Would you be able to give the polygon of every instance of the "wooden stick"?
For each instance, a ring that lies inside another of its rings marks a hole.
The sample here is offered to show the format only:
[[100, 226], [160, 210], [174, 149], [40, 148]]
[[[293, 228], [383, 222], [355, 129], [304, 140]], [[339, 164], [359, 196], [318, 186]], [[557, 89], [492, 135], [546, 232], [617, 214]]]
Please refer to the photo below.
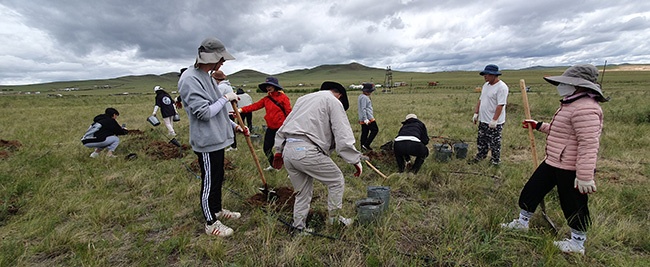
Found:
[[[538, 160], [533, 131], [531, 123], [528, 127], [528, 133], [530, 144], [532, 156], [533, 164], [533, 170], [537, 168], [538, 164]], [[520, 79], [520, 86], [525, 114], [526, 119], [531, 119], [530, 109], [527, 96], [525, 81], [524, 79]], [[548, 222], [555, 232], [555, 233], [559, 232], [557, 228], [546, 212], [546, 207], [545, 202], [543, 197], [540, 204], [540, 206], [544, 219]]]
[[365, 160], [365, 163], [378, 174], [383, 178], [385, 179], [388, 177], [385, 175], [371, 164], [368, 160]]
[[[535, 142], [535, 138], [534, 136], [533, 129], [530, 124], [528, 128], [528, 133], [530, 144], [534, 170], [538, 165], [538, 160]], [[520, 79], [520, 86], [522, 94], [522, 97], [525, 114], [525, 118], [529, 120], [532, 119], [530, 111], [529, 104], [526, 91], [526, 87], [524, 79]]]
[[[246, 141], [257, 168], [259, 174], [262, 180], [263, 184], [265, 190], [268, 190], [268, 186], [265, 179], [263, 171], [256, 153], [249, 135], [245, 135]], [[244, 129], [245, 125], [242, 119], [235, 102], [233, 102], [235, 101], [231, 102], [233, 109], [239, 125], [242, 129]]]

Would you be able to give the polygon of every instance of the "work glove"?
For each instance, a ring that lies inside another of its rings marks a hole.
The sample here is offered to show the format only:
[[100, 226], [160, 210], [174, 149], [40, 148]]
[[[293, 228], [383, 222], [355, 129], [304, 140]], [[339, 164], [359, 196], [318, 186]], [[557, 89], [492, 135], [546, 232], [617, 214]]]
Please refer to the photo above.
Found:
[[361, 155], [360, 158], [360, 162], [362, 162], [369, 161], [370, 159], [369, 157], [365, 155]]
[[367, 125], [371, 122], [367, 119], [363, 121], [365, 125]]
[[239, 113], [242, 113], [242, 108], [239, 108], [237, 109]]
[[235, 93], [231, 92], [224, 94], [224, 96], [227, 100], [228, 99], [229, 102], [236, 101], [240, 100], [239, 99], [239, 98]]
[[273, 165], [272, 163], [274, 169], [280, 170], [283, 166], [283, 160], [282, 153], [275, 153], [273, 159]]
[[541, 126], [542, 122], [538, 122], [534, 120], [530, 119], [525, 119], [527, 120], [522, 121], [522, 127], [524, 128], [528, 128], [529, 126], [529, 125], [534, 129], [539, 130], [539, 129]]
[[493, 120], [488, 124], [489, 128], [495, 129], [497, 126], [497, 120]]
[[581, 194], [590, 194], [596, 192], [596, 185], [594, 180], [587, 181], [583, 181], [576, 178], [574, 181], [574, 187], [579, 190]]
[[250, 136], [250, 132], [247, 126], [242, 127], [238, 125], [235, 127], [236, 132], [239, 132], [245, 135], [246, 136]]
[[472, 122], [475, 124], [477, 123], [478, 119], [478, 114], [476, 113], [475, 112], [472, 118]]
[[354, 163], [355, 170], [356, 168], [356, 172], [354, 173], [354, 177], [359, 177], [362, 173], [362, 168], [363, 170], [362, 166], [361, 161], [359, 162], [355, 164]]

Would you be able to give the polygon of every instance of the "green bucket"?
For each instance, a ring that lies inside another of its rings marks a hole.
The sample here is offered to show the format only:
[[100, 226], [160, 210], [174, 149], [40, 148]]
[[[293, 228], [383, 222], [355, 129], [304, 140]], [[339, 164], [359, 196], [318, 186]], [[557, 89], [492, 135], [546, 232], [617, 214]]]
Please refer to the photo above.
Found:
[[357, 213], [357, 221], [361, 224], [367, 224], [377, 222], [381, 215], [383, 203], [382, 199], [372, 198], [365, 198], [355, 202]]

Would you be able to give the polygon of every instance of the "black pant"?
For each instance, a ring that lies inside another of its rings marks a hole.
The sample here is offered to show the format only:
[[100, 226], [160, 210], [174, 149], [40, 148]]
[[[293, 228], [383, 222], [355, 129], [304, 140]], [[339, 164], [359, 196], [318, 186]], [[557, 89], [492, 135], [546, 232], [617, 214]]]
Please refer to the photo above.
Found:
[[405, 161], [410, 161], [410, 156], [415, 156], [416, 158], [413, 164], [410, 169], [413, 173], [417, 173], [422, 165], [424, 161], [428, 156], [429, 152], [427, 148], [424, 144], [420, 142], [410, 141], [404, 140], [406, 141], [400, 141], [394, 142], [394, 153], [395, 157], [398, 167], [399, 172], [405, 172]]
[[254, 130], [253, 129], [252, 118], [252, 112], [248, 112], [250, 113], [240, 113], [240, 115], [242, 119], [246, 124], [250, 131]]
[[269, 166], [273, 166], [273, 149], [275, 137], [276, 133], [278, 129], [273, 129], [267, 128], [266, 131], [264, 139], [263, 148], [264, 153], [267, 157], [269, 164]]
[[578, 189], [574, 188], [574, 180], [576, 177], [576, 171], [565, 170], [553, 167], [543, 162], [538, 167], [525, 185], [520, 195], [519, 202], [520, 208], [530, 212], [534, 212], [539, 204], [547, 193], [557, 186], [558, 193], [561, 207], [565, 217], [570, 227], [579, 231], [585, 232], [590, 224], [590, 219], [588, 207], [588, 194], [581, 194]]
[[222, 210], [222, 186], [225, 172], [224, 169], [224, 149], [216, 151], [210, 152], [194, 152], [197, 156], [201, 171], [202, 184], [201, 191], [201, 203], [202, 211], [207, 223], [210, 224], [214, 223], [217, 219], [214, 214]]
[[379, 130], [376, 121], [374, 121], [368, 124], [369, 125], [363, 124], [361, 126], [361, 130], [360, 143], [361, 145], [366, 147], [367, 148], [371, 148], [371, 144], [378, 133]]
[[[233, 143], [231, 146], [231, 148], [237, 148], [237, 134], [236, 130], [233, 129], [234, 134]], [[230, 114], [229, 113], [229, 117], [233, 122], [237, 123], [239, 122], [235, 119], [234, 115]], [[249, 130], [251, 129], [249, 126]]]

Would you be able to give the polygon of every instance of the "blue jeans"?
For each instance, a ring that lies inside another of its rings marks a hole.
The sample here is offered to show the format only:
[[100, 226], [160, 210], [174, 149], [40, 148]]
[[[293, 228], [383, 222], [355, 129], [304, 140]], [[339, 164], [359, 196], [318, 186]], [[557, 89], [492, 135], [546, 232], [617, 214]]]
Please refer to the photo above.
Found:
[[89, 143], [83, 145], [89, 148], [95, 148], [101, 150], [107, 147], [108, 151], [114, 152], [117, 147], [118, 146], [120, 141], [118, 137], [114, 135], [112, 136], [108, 136], [105, 140], [101, 142]]

